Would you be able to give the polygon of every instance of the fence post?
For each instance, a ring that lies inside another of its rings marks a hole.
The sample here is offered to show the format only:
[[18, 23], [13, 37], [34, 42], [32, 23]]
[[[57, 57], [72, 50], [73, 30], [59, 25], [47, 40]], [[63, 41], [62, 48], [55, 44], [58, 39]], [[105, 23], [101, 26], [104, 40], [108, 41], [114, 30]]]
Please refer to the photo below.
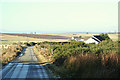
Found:
[[53, 56], [53, 49], [51, 49], [51, 53]]

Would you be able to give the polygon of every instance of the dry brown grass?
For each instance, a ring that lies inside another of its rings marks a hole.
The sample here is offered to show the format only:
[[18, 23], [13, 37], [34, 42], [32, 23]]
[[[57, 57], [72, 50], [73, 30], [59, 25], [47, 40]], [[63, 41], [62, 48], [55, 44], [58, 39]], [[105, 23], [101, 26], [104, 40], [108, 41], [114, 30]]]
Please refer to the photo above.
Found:
[[[80, 66], [87, 65], [90, 63], [90, 64], [94, 64], [95, 62], [98, 58], [95, 54], [80, 54], [76, 56], [72, 56], [67, 59], [65, 63], [66, 68], [68, 69], [77, 71], [78, 70]], [[70, 65], [69, 66], [69, 64], [70, 64]]]
[[120, 59], [120, 55], [112, 53], [110, 54], [104, 55], [102, 56], [102, 60], [101, 60], [103, 65], [105, 66], [109, 64], [110, 65], [111, 64], [112, 65], [119, 64]]
[[92, 77], [99, 78], [110, 78], [119, 77], [120, 61], [120, 55], [112, 53], [110, 54], [109, 54], [102, 56], [104, 55], [100, 56], [96, 56], [95, 54], [80, 54], [76, 56], [72, 56], [67, 59], [64, 64], [65, 67], [69, 73], [67, 73], [65, 74], [72, 75], [74, 77], [89, 78], [94, 78]]
[[35, 54], [38, 59], [39, 62], [43, 63], [48, 62], [48, 59], [45, 58], [43, 54], [42, 56], [42, 54], [46, 53], [47, 50], [36, 49], [38, 48], [34, 46], [33, 49], [33, 50]]
[[50, 62], [49, 63], [53, 62], [53, 60], [51, 52], [50, 53], [49, 48], [46, 48], [50, 46], [51, 45], [45, 44], [44, 44], [44, 48], [40, 46], [43, 46], [42, 44], [40, 45], [35, 45], [33, 48], [35, 54], [39, 60], [39, 62], [48, 62], [46, 63]]
[[22, 50], [23, 49], [22, 46], [9, 46], [8, 48], [3, 50], [2, 53], [2, 55], [0, 61], [4, 64], [6, 64], [12, 60], [18, 55], [19, 55], [19, 54]]
[[108, 35], [113, 41], [117, 41], [118, 39], [118, 34], [108, 34]]

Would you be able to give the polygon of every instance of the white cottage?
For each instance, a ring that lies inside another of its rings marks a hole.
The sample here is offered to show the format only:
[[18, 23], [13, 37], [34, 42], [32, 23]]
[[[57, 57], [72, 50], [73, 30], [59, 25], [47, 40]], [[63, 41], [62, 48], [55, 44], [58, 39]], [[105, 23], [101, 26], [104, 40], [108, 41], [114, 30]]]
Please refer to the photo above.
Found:
[[98, 35], [94, 35], [96, 36], [93, 36], [87, 40], [85, 41], [84, 42], [88, 44], [91, 43], [96, 43], [97, 44], [104, 40], [106, 39], [104, 39], [100, 36]]

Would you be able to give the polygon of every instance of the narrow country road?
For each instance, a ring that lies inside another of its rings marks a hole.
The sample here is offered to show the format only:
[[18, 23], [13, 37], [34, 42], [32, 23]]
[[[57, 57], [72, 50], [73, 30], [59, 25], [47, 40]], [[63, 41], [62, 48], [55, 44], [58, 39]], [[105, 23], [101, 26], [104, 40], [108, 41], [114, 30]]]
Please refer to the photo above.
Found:
[[15, 80], [17, 79], [21, 80], [22, 79], [36, 79], [34, 80], [39, 79], [45, 79], [45, 78], [49, 79], [49, 77], [47, 71], [44, 67], [46, 65], [42, 65], [42, 63], [38, 63], [37, 59], [33, 52], [32, 47], [28, 47], [26, 48], [25, 48], [21, 54], [24, 54], [21, 56], [19, 56], [10, 63], [3, 68], [0, 72], [1, 75], [2, 73], [2, 80], [15, 79]]

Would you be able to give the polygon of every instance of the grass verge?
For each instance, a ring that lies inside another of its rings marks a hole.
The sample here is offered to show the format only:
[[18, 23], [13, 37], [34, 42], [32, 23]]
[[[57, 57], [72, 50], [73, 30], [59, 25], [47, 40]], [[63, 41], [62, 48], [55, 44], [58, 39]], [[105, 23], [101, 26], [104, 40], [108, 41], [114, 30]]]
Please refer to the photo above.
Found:
[[56, 77], [50, 69], [49, 66], [50, 68], [51, 62], [50, 63], [49, 59], [45, 58], [40, 52], [41, 51], [37, 51], [39, 50], [34, 46], [33, 48], [34, 54], [35, 54], [37, 58], [40, 63], [43, 63], [44, 67], [45, 68], [47, 72], [49, 77], [51, 78], [55, 78]]
[[18, 45], [14, 46], [16, 45], [12, 46], [14, 45], [10, 46], [6, 49], [2, 50], [2, 56], [0, 57], [0, 61], [2, 64], [2, 66], [4, 66], [14, 59], [22, 52], [23, 48], [23, 46]]

